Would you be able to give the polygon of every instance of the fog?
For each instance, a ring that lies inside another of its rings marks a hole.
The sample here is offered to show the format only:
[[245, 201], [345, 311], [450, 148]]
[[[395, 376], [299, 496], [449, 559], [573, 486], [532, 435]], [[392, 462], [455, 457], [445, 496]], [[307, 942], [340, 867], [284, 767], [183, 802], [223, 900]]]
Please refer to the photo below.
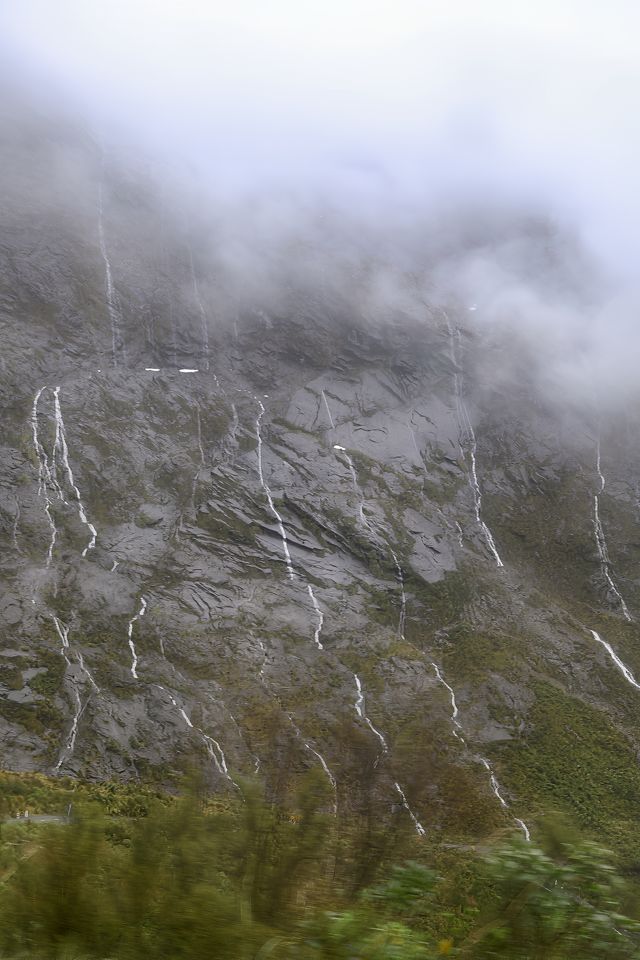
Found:
[[478, 307], [467, 319], [478, 328], [511, 329], [536, 359], [543, 382], [585, 397], [598, 379], [602, 396], [624, 395], [634, 383], [638, 343], [636, 254], [640, 239], [640, 197], [637, 156], [640, 137], [640, 66], [636, 50], [640, 11], [632, 2], [541, 2], [534, 4], [464, 0], [454, 3], [273, 0], [269, 3], [125, 0], [89, 4], [80, 0], [26, 0], [5, 4], [0, 14], [0, 46], [5, 72], [50, 108], [79, 116], [111, 150], [125, 147], [151, 158], [155, 169], [187, 184], [203, 218], [209, 213], [225, 239], [218, 244], [217, 263], [229, 281], [257, 299], [276, 297], [297, 248], [296, 270], [323, 290], [351, 283], [357, 265], [372, 259], [379, 266], [367, 289], [366, 309], [383, 314], [395, 306], [419, 314], [426, 301]]

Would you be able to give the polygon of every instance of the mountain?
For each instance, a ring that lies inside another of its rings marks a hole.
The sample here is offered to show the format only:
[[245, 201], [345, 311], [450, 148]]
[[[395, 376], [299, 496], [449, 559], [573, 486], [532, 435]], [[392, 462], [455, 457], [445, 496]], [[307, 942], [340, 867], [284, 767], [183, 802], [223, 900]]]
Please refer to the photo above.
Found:
[[[311, 767], [327, 781], [329, 807], [397, 824], [419, 837], [475, 842], [500, 829], [530, 833], [549, 810], [560, 810], [636, 862], [638, 855], [640, 668], [636, 626], [640, 604], [638, 511], [639, 425], [637, 413], [546, 398], [526, 345], [483, 324], [483, 306], [435, 296], [415, 311], [417, 279], [409, 269], [395, 272], [392, 295], [378, 295], [389, 277], [382, 250], [357, 264], [337, 251], [333, 273], [312, 275], [313, 255], [295, 243], [270, 266], [240, 257], [228, 231], [164, 194], [145, 165], [115, 161], [79, 129], [23, 116], [3, 128], [3, 228], [0, 242], [3, 438], [0, 493], [1, 579], [0, 730], [3, 768], [96, 780], [115, 778], [171, 784], [190, 762], [203, 768], [215, 792], [235, 794], [239, 778], [258, 774], [273, 797], [285, 798]], [[545, 226], [526, 225], [537, 269], [552, 272], [559, 256]], [[241, 283], [227, 284], [229, 263]]]

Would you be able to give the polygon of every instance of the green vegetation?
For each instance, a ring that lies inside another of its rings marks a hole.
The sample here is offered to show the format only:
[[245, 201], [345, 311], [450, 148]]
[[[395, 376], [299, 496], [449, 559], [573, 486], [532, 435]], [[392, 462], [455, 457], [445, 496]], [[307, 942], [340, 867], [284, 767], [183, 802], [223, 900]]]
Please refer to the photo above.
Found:
[[[5, 821], [0, 832], [0, 950], [5, 958], [108, 958], [258, 960], [433, 960], [438, 957], [574, 960], [640, 957], [640, 929], [628, 890], [611, 863], [611, 855], [596, 845], [568, 843], [566, 830], [546, 829], [540, 847], [517, 840], [476, 853], [468, 848], [453, 861], [428, 842], [414, 843], [410, 861], [393, 831], [379, 831], [370, 819], [343, 821], [325, 813], [327, 795], [323, 778], [311, 774], [287, 807], [267, 802], [256, 783], [242, 783], [242, 798], [224, 803], [210, 799], [197, 779], [186, 794], [172, 799], [114, 785], [98, 788], [34, 777], [0, 776], [3, 796], [22, 787], [31, 797], [49, 792], [48, 801], [70, 791], [77, 797], [71, 824]], [[139, 792], [143, 802], [121, 804]]]
[[600, 838], [621, 852], [625, 862], [635, 869], [640, 860], [640, 840], [637, 829], [638, 806], [640, 802], [640, 773], [634, 748], [603, 713], [552, 685], [540, 683], [534, 686], [535, 700], [528, 718], [528, 729], [522, 738], [501, 747], [501, 760], [509, 772], [509, 783], [515, 791], [526, 796], [541, 809], [558, 808], [566, 812], [585, 833]]
[[0, 772], [0, 818], [13, 817], [27, 809], [33, 814], [63, 814], [70, 805], [93, 803], [102, 808], [104, 813], [110, 816], [123, 816], [134, 817], [147, 815], [152, 803], [160, 802], [166, 805], [174, 801], [167, 793], [155, 790], [149, 785], [120, 783], [116, 781], [107, 781], [94, 783], [76, 780], [68, 777], [52, 778], [40, 773], [22, 773]]

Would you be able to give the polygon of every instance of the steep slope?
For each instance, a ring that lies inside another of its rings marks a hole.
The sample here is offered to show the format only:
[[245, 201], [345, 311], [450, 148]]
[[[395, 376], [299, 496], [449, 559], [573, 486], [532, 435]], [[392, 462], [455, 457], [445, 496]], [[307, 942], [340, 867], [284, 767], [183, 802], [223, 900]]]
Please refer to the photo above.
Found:
[[205, 766], [215, 789], [236, 791], [238, 778], [258, 771], [274, 796], [284, 796], [310, 766], [323, 771], [332, 808], [397, 816], [417, 835], [478, 838], [495, 829], [516, 828], [527, 836], [544, 810], [559, 806], [635, 858], [640, 661], [638, 654], [637, 420], [558, 408], [541, 400], [525, 363], [517, 379], [499, 377], [503, 345], [487, 336], [479, 314], [459, 304], [380, 317], [328, 287], [295, 283], [271, 306], [232, 304], [198, 231], [177, 219], [147, 180], [119, 169], [76, 132], [65, 131], [62, 142], [38, 129], [4, 139], [6, 161], [21, 174], [10, 182], [1, 248], [4, 428], [1, 495], [2, 651], [0, 717], [4, 767], [94, 778], [149, 778], [167, 782], [190, 758]]

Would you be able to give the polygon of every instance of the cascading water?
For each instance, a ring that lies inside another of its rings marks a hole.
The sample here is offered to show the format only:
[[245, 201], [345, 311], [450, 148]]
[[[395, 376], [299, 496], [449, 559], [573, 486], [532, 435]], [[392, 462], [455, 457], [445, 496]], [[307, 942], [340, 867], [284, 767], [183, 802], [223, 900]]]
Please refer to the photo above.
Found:
[[[462, 744], [466, 744], [462, 734], [462, 726], [458, 719], [458, 709], [454, 692], [451, 686], [447, 683], [439, 666], [434, 662], [432, 662], [435, 674], [439, 683], [446, 688], [450, 696], [452, 711], [451, 719], [452, 725], [452, 733]], [[502, 794], [501, 789], [490, 763], [485, 757], [477, 757], [489, 774], [490, 784], [492, 791], [500, 803], [501, 807], [506, 810], [509, 809], [509, 805]], [[517, 817], [513, 817], [514, 821], [523, 832], [526, 840], [530, 841], [530, 832], [528, 827], [524, 821]]]
[[490, 783], [492, 791], [504, 809], [508, 809], [508, 804], [501, 793], [499, 784], [494, 774], [491, 766], [486, 758], [480, 757], [480, 761], [490, 775]]
[[188, 728], [198, 734], [218, 772], [234, 786], [238, 790], [240, 789], [229, 773], [225, 755], [219, 742], [209, 735], [203, 732], [200, 728], [195, 726], [182, 706], [177, 701], [173, 695], [163, 686], [159, 684], [155, 684], [156, 688], [165, 693], [174, 707], [178, 712], [181, 718]]
[[401, 787], [397, 781], [394, 783], [394, 787], [398, 794], [400, 795], [403, 806], [410, 816], [414, 824], [416, 832], [419, 836], [426, 836], [426, 831], [413, 812]]
[[[364, 706], [364, 694], [359, 676], [353, 672], [357, 695], [354, 708], [359, 718], [363, 720], [381, 744], [381, 751], [376, 761], [376, 766], [384, 755], [388, 753], [388, 745], [382, 733], [375, 727], [366, 713]], [[358, 518], [363, 525], [370, 533], [374, 534], [373, 528], [366, 516], [364, 510], [364, 496], [360, 487], [354, 463], [344, 446], [335, 443], [333, 449], [343, 455], [350, 472], [353, 488], [358, 498]], [[406, 595], [404, 587], [404, 576], [397, 556], [393, 549], [389, 548], [396, 570], [396, 577], [400, 586], [401, 594], [401, 608], [398, 629], [399, 636], [404, 640], [404, 634], [406, 618]], [[418, 834], [423, 836], [426, 832], [413, 813], [399, 784], [394, 782], [394, 787], [401, 797], [404, 806], [410, 815]]]
[[196, 408], [196, 420], [197, 442], [200, 461], [200, 466], [205, 467], [205, 458], [202, 435], [201, 414], [199, 403], [196, 400], [195, 410]]
[[601, 489], [594, 496], [594, 534], [602, 573], [610, 589], [611, 593], [616, 599], [626, 620], [631, 622], [632, 618], [624, 599], [614, 582], [611, 573], [611, 566], [606, 539], [599, 512], [599, 498], [605, 491], [605, 478], [602, 472], [601, 465], [600, 440], [598, 435], [596, 446], [596, 467]]
[[349, 469], [352, 481], [353, 488], [359, 500], [358, 507], [358, 517], [362, 524], [371, 532], [373, 532], [370, 524], [364, 512], [364, 497], [361, 489], [359, 485], [355, 466], [351, 457], [347, 452], [345, 447], [334, 443], [333, 449], [337, 451], [343, 455]]
[[83, 712], [84, 708], [82, 704], [75, 679], [71, 677], [71, 683], [75, 704], [75, 710], [71, 727], [64, 746], [61, 752], [58, 760], [54, 768], [55, 772], [59, 772], [63, 764], [70, 759], [75, 749], [79, 722]]
[[135, 623], [146, 614], [147, 602], [145, 598], [141, 596], [140, 601], [140, 607], [138, 611], [128, 622], [127, 628], [128, 642], [132, 657], [132, 661], [130, 671], [134, 679], [139, 679], [137, 672], [138, 659], [136, 649], [133, 638], [133, 628]]
[[94, 549], [97, 537], [97, 531], [95, 527], [88, 519], [81, 497], [79, 489], [75, 483], [73, 474], [70, 464], [66, 435], [59, 397], [61, 387], [57, 386], [54, 390], [54, 411], [56, 427], [55, 442], [55, 449], [60, 452], [62, 463], [67, 479], [76, 499], [80, 520], [89, 530], [91, 537], [89, 542], [82, 552], [82, 557], [86, 557], [88, 551]]
[[313, 590], [310, 584], [307, 584], [307, 590], [317, 617], [317, 625], [314, 634], [314, 641], [319, 650], [323, 650], [324, 648], [320, 638], [324, 622], [324, 617], [316, 598]]
[[[480, 761], [483, 765], [489, 774], [491, 789], [505, 811], [509, 809], [509, 805], [502, 795], [500, 786], [489, 762], [486, 758], [480, 757]], [[514, 821], [524, 833], [525, 839], [528, 843], [530, 840], [530, 832], [528, 827], [524, 821], [517, 817], [513, 817]]]
[[261, 421], [266, 411], [264, 406], [260, 400], [256, 400], [261, 410], [255, 422], [257, 443], [258, 471], [261, 485], [266, 495], [270, 510], [277, 522], [278, 528], [282, 542], [283, 551], [289, 580], [293, 580], [295, 576], [288, 544], [286, 532], [282, 517], [276, 509], [270, 489], [264, 478], [262, 460], [262, 452]]
[[[262, 442], [260, 424], [265, 411], [264, 405], [258, 400], [260, 413], [256, 421], [256, 433], [258, 444], [258, 469], [261, 485], [266, 495], [270, 509], [276, 519], [282, 542], [284, 556], [288, 574], [290, 580], [296, 579], [288, 544], [287, 536], [282, 517], [275, 507], [270, 489], [264, 477], [262, 462]], [[317, 601], [311, 584], [307, 583], [307, 591], [312, 603], [317, 619], [317, 623], [314, 633], [314, 641], [319, 650], [324, 650], [320, 637], [324, 621], [324, 616]]]
[[376, 761], [376, 766], [384, 754], [388, 754], [388, 746], [386, 740], [382, 734], [373, 724], [365, 711], [365, 704], [361, 681], [358, 675], [354, 673], [353, 675], [356, 687], [357, 696], [354, 704], [354, 708], [358, 717], [364, 721], [371, 731], [377, 738], [381, 745], [381, 752]]
[[196, 434], [199, 462], [198, 466], [193, 476], [191, 487], [191, 506], [192, 514], [195, 515], [196, 511], [196, 502], [195, 504], [196, 491], [201, 470], [205, 465], [205, 459], [202, 436], [200, 405], [196, 399], [195, 406]]
[[204, 358], [204, 369], [209, 370], [209, 338], [207, 317], [201, 297], [194, 265], [192, 250], [191, 245], [188, 244], [189, 259], [194, 299], [198, 308], [201, 320], [202, 334], [202, 342]]
[[38, 461], [38, 496], [44, 501], [44, 510], [51, 532], [51, 536], [46, 558], [46, 566], [50, 566], [57, 535], [57, 528], [51, 512], [51, 499], [49, 493], [49, 486], [56, 488], [60, 498], [62, 494], [53, 477], [46, 452], [39, 438], [38, 413], [38, 405], [41, 396], [47, 386], [41, 388], [35, 393], [30, 420], [34, 447]]
[[333, 810], [334, 814], [337, 812], [337, 782], [322, 754], [317, 750], [304, 738], [300, 729], [295, 722], [290, 712], [284, 709], [279, 697], [273, 694], [268, 685], [265, 676], [265, 669], [267, 662], [267, 651], [264, 643], [259, 637], [257, 641], [262, 655], [262, 660], [258, 675], [258, 678], [265, 691], [276, 702], [287, 718], [298, 739], [302, 742], [306, 750], [313, 754], [320, 763], [325, 774], [331, 785], [335, 798]]
[[636, 689], [640, 690], [640, 686], [627, 666], [621, 660], [617, 655], [609, 643], [603, 639], [596, 631], [591, 629], [590, 631], [594, 639], [603, 646], [618, 669], [622, 674], [630, 685]]
[[98, 532], [88, 518], [69, 460], [69, 454], [65, 428], [60, 401], [60, 387], [56, 386], [53, 391], [55, 430], [55, 438], [50, 459], [40, 438], [38, 418], [38, 410], [41, 397], [48, 388], [44, 386], [36, 392], [31, 411], [30, 422], [34, 447], [38, 460], [38, 494], [44, 502], [44, 509], [51, 532], [51, 536], [46, 558], [47, 568], [51, 562], [58, 532], [51, 510], [53, 493], [61, 503], [67, 503], [58, 474], [58, 457], [63, 475], [62, 483], [66, 482], [73, 492], [80, 520], [87, 528], [90, 534], [90, 540], [82, 551], [82, 557], [86, 557], [87, 553], [95, 547]]
[[230, 438], [234, 444], [237, 442], [237, 433], [239, 426], [239, 419], [236, 407], [234, 403], [231, 403], [232, 417], [232, 422], [230, 430]]
[[95, 692], [101, 692], [92, 675], [86, 666], [82, 655], [80, 651], [75, 649], [72, 651], [68, 640], [69, 628], [60, 621], [58, 617], [54, 616], [52, 618], [57, 632], [62, 644], [61, 650], [61, 654], [65, 660], [67, 667], [71, 667], [71, 663], [68, 657], [69, 653], [73, 652], [82, 673], [88, 680]]
[[112, 270], [106, 242], [103, 218], [103, 186], [101, 181], [98, 188], [98, 226], [99, 244], [102, 257], [104, 263], [107, 307], [110, 319], [112, 339], [112, 363], [117, 368], [119, 355], [124, 353], [124, 345], [122, 340], [120, 327], [121, 315], [119, 300], [113, 283]]
[[400, 586], [401, 596], [401, 608], [399, 617], [398, 632], [400, 639], [405, 640], [406, 608], [407, 604], [406, 595], [404, 584], [404, 575], [397, 556], [395, 552], [391, 549], [390, 551], [395, 564], [398, 582]]
[[335, 425], [327, 399], [324, 389], [322, 389], [321, 394], [324, 405], [330, 424], [331, 430], [335, 429]]
[[457, 718], [458, 716], [458, 709], [453, 689], [445, 680], [440, 669], [436, 663], [432, 662], [433, 667], [438, 681], [446, 688], [450, 696], [452, 711], [451, 719], [452, 725], [452, 734], [464, 744], [465, 742], [462, 736], [462, 728], [460, 723]]
[[492, 534], [482, 515], [482, 495], [477, 473], [476, 455], [477, 451], [477, 443], [475, 434], [464, 399], [463, 393], [461, 367], [458, 361], [455, 341], [459, 339], [459, 332], [452, 324], [446, 311], [442, 311], [445, 319], [449, 335], [450, 347], [450, 356], [454, 371], [454, 392], [458, 424], [460, 435], [460, 452], [466, 463], [468, 450], [470, 464], [468, 471], [469, 484], [472, 491], [476, 522], [482, 533], [487, 547], [498, 567], [504, 567], [503, 562], [499, 554]]
[[[375, 535], [374, 529], [364, 513], [365, 498], [358, 481], [358, 478], [354, 463], [344, 447], [336, 444], [333, 448], [344, 456], [351, 475], [353, 488], [358, 498], [358, 518], [369, 533]], [[388, 547], [396, 569], [396, 578], [400, 586], [401, 598], [401, 607], [399, 619], [398, 633], [401, 639], [405, 639], [406, 611], [407, 599], [404, 584], [404, 575], [397, 556], [393, 549]]]
[[[254, 768], [256, 775], [261, 767], [261, 762], [258, 756], [254, 754], [246, 744], [245, 738], [235, 717], [223, 702], [222, 705], [236, 730], [239, 738], [245, 747], [251, 755], [254, 762]], [[218, 700], [210, 694], [208, 696], [211, 701], [216, 704], [221, 703], [222, 702]], [[218, 747], [222, 753], [219, 743]]]
[[407, 428], [409, 432], [416, 455], [418, 459], [421, 463], [423, 462], [422, 457], [416, 438], [415, 432], [409, 420], [407, 423]]
[[302, 742], [304, 747], [319, 761], [324, 772], [331, 786], [334, 793], [333, 815], [337, 815], [337, 782], [328, 765], [325, 759], [320, 752], [313, 747], [303, 736], [299, 728], [293, 719], [292, 715], [287, 712], [286, 714], [291, 725], [298, 739]]
[[[54, 768], [55, 772], [59, 772], [64, 762], [68, 761], [74, 752], [80, 718], [84, 709], [78, 689], [76, 678], [70, 673], [69, 679], [73, 693], [74, 707], [74, 714], [72, 720], [72, 724], [64, 745], [60, 752], [59, 758]], [[53, 616], [53, 621], [62, 645], [60, 651], [68, 670], [73, 667], [69, 658], [70, 647], [68, 639], [69, 628], [63, 624], [57, 617]]]
[[12, 544], [15, 550], [18, 554], [22, 554], [22, 551], [18, 543], [18, 532], [21, 514], [20, 504], [17, 497], [14, 497], [15, 506], [16, 510], [12, 527]]
[[[366, 712], [364, 694], [359, 676], [354, 673], [353, 676], [355, 681], [357, 694], [354, 708], [359, 718], [363, 720], [379, 741], [381, 745], [381, 751], [376, 760], [375, 765], [377, 766], [383, 756], [389, 752], [386, 740], [382, 733], [375, 727]], [[400, 796], [404, 807], [409, 814], [414, 824], [415, 829], [419, 836], [424, 836], [426, 831], [413, 812], [401, 787], [398, 782], [394, 782], [394, 787]]]

